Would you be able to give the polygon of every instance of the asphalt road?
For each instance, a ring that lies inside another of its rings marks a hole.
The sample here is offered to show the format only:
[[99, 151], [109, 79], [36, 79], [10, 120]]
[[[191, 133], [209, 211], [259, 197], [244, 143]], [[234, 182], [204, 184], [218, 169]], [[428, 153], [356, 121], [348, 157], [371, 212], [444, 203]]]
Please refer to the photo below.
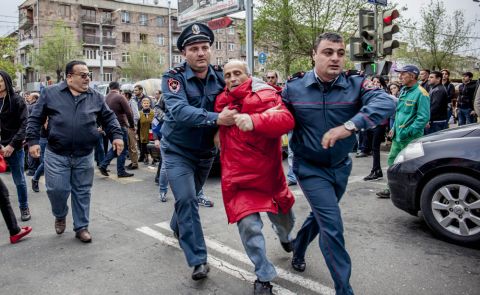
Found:
[[[8, 243], [8, 233], [3, 221], [0, 221], [0, 294], [232, 294], [252, 294], [254, 277], [252, 265], [245, 255], [236, 226], [227, 224], [221, 196], [219, 177], [210, 177], [204, 191], [216, 203], [214, 208], [199, 208], [209, 251], [209, 261], [212, 267], [208, 279], [197, 283], [191, 280], [191, 269], [187, 266], [182, 252], [167, 226], [173, 209], [172, 194], [168, 194], [168, 202], [162, 204], [158, 199], [158, 188], [153, 181], [156, 169], [142, 165], [141, 169], [135, 171], [135, 177], [128, 179], [118, 179], [114, 176], [104, 177], [96, 172], [92, 197], [90, 230], [93, 238], [92, 244], [83, 244], [73, 237], [71, 214], [67, 219], [67, 231], [61, 236], [56, 235], [53, 225], [54, 221], [43, 182], [40, 193], [33, 193], [29, 187], [29, 197], [32, 219], [25, 223], [33, 227], [32, 234], [14, 246]], [[365, 182], [361, 179], [370, 171], [372, 158], [354, 159], [354, 167], [347, 191], [341, 202], [347, 247], [352, 258], [353, 268], [351, 282], [356, 294], [480, 294], [480, 250], [462, 247], [438, 240], [430, 232], [422, 218], [411, 216], [393, 206], [390, 200], [376, 199], [375, 192], [384, 188], [386, 181]], [[264, 218], [264, 231], [267, 238], [267, 251], [279, 274], [274, 287], [276, 294], [333, 294], [333, 284], [316, 241], [311, 244], [307, 254], [307, 271], [298, 274], [290, 266], [291, 255], [282, 250], [267, 218]], [[293, 185], [292, 189], [297, 199], [294, 209], [297, 217], [296, 232], [309, 212], [309, 207], [299, 187]], [[6, 182], [18, 217], [16, 192], [10, 174], [1, 174], [1, 178]], [[26, 177], [30, 188], [31, 177]], [[387, 154], [382, 154], [384, 164]], [[109, 169], [116, 170], [112, 164]]]

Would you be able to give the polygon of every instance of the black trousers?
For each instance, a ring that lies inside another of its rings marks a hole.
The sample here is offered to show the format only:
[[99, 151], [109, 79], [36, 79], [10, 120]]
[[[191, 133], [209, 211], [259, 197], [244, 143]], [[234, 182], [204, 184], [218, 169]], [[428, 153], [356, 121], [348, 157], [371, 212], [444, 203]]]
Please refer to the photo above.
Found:
[[381, 170], [380, 155], [380, 148], [381, 144], [385, 139], [386, 125], [378, 125], [378, 126], [371, 130], [372, 135], [372, 145], [373, 159], [373, 163], [372, 172], [379, 170]]
[[0, 177], [0, 209], [7, 226], [8, 229], [10, 233], [10, 237], [20, 232], [21, 229], [18, 226], [15, 215], [11, 206], [11, 204], [9, 198], [9, 193], [7, 188], [4, 183]]

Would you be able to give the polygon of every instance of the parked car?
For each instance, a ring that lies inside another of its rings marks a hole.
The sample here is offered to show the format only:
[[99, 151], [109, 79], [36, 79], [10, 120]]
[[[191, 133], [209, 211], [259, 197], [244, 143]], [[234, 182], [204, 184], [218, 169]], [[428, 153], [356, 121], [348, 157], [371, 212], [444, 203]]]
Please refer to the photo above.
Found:
[[425, 136], [414, 141], [399, 153], [394, 163], [388, 170], [388, 182], [391, 193], [391, 200], [395, 206], [415, 216], [421, 211], [428, 226], [440, 238], [456, 243], [466, 245], [480, 245], [480, 124], [476, 123], [442, 131]]

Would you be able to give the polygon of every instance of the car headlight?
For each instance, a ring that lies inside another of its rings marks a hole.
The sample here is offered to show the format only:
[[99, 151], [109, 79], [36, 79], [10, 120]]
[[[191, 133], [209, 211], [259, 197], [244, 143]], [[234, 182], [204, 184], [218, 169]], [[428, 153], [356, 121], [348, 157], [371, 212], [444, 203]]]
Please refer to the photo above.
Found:
[[424, 152], [423, 145], [421, 142], [414, 142], [416, 143], [411, 143], [406, 146], [397, 156], [395, 159], [394, 164], [397, 164], [410, 160], [420, 157], [424, 156]]

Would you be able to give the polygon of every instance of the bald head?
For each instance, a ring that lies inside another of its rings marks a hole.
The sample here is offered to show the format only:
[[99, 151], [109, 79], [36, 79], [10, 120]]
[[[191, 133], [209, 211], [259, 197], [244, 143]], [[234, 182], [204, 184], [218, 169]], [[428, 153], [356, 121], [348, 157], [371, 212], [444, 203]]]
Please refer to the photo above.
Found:
[[227, 89], [231, 91], [238, 86], [248, 80], [249, 77], [251, 76], [250, 71], [246, 62], [238, 60], [233, 60], [229, 62], [224, 66], [224, 76]]

